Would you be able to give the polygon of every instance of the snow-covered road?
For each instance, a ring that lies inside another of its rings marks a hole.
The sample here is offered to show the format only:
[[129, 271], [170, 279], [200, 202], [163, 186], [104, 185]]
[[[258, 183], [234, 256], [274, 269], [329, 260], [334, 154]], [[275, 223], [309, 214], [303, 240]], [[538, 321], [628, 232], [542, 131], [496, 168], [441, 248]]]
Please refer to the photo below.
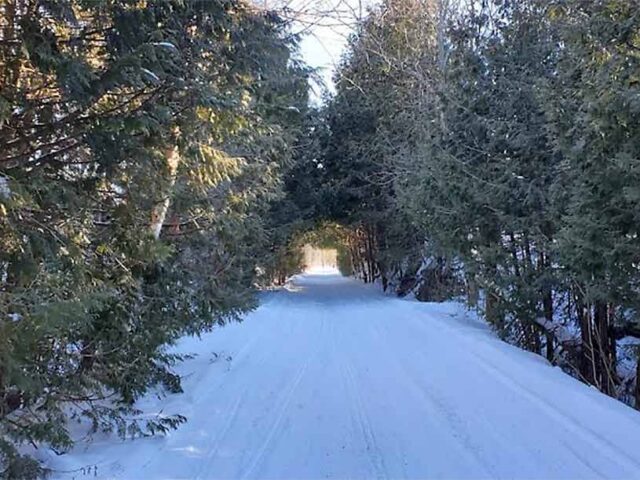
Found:
[[[183, 413], [190, 421], [167, 437], [121, 442], [99, 437], [90, 447], [78, 447], [73, 453], [53, 459], [53, 468], [70, 471], [87, 466], [88, 478], [103, 478], [142, 479], [178, 478], [201, 479], [228, 478], [316, 479], [325, 478], [445, 478], [449, 479], [508, 478], [591, 478], [640, 479], [640, 414], [582, 384], [547, 364], [543, 359], [500, 342], [481, 323], [454, 305], [423, 304], [383, 296], [375, 289], [343, 277], [306, 275], [295, 278], [288, 290], [265, 295], [262, 306], [242, 323], [215, 330], [201, 339], [185, 339], [179, 346], [180, 351], [199, 354], [182, 365], [185, 393], [160, 399], [150, 396], [139, 403], [146, 412]], [[56, 476], [81, 480], [85, 475], [77, 471]]]

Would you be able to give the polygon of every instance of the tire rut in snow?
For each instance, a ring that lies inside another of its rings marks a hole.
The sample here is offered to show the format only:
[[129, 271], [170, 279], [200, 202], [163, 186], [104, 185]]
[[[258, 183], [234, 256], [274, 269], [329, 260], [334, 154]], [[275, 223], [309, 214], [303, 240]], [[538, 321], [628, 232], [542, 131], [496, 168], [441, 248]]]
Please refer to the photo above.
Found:
[[[286, 387], [275, 411], [275, 418], [264, 439], [257, 452], [242, 473], [240, 473], [239, 478], [248, 480], [264, 460], [269, 450], [281, 429], [285, 418], [290, 409], [293, 397], [296, 390], [300, 384], [309, 366], [319, 354], [319, 347], [306, 358], [302, 365], [296, 372]], [[319, 344], [321, 346], [324, 329], [324, 320], [321, 326], [321, 331]]]
[[203, 480], [211, 477], [212, 468], [211, 467], [217, 456], [222, 446], [227, 435], [231, 430], [237, 418], [243, 403], [246, 399], [249, 390], [248, 386], [236, 399], [233, 404], [226, 422], [218, 433], [214, 442], [207, 455], [207, 459], [194, 478], [196, 480]]
[[[566, 430], [581, 437], [585, 441], [593, 446], [594, 450], [605, 454], [609, 459], [635, 473], [640, 475], [640, 463], [624, 452], [619, 451], [610, 441], [598, 435], [590, 429], [562, 411], [540, 395], [506, 373], [483, 355], [477, 351], [477, 345], [470, 341], [462, 334], [448, 325], [444, 322], [438, 322], [451, 334], [451, 338], [455, 338], [466, 347], [465, 351], [473, 356], [486, 373], [518, 396], [525, 398]], [[423, 331], [428, 332], [422, 324], [415, 322]], [[584, 464], [589, 468], [593, 469], [589, 462]]]
[[[214, 441], [210, 446], [205, 460], [195, 476], [195, 480], [202, 480], [210, 478], [214, 469], [213, 467], [221, 448], [225, 443], [227, 436], [232, 430], [247, 399], [253, 386], [240, 377], [240, 380], [245, 381], [245, 385], [240, 390], [237, 396], [226, 405], [230, 408], [222, 408], [218, 415], [227, 415], [226, 419], [220, 430], [218, 431]], [[230, 368], [227, 372], [233, 372], [250, 359], [255, 348], [268, 335], [266, 330], [253, 337], [242, 346], [237, 352]], [[253, 363], [260, 365], [265, 364], [270, 357], [274, 355], [274, 351], [270, 349], [261, 351], [263, 354], [253, 359]], [[216, 391], [220, 388], [229, 387], [229, 379], [223, 375], [220, 384], [216, 387]]]
[[[634, 471], [636, 475], [640, 474], [640, 464], [625, 453], [620, 451], [606, 439], [598, 435], [587, 427], [579, 423], [574, 419], [566, 415], [541, 396], [506, 374], [489, 362], [476, 352], [472, 352], [473, 356], [477, 359], [479, 363], [491, 376], [514, 392], [528, 400], [560, 425], [566, 430], [581, 437], [582, 439], [593, 446], [595, 451], [599, 451], [608, 457], [614, 463], [624, 466], [631, 471]], [[589, 462], [584, 464], [593, 470], [593, 468]]]
[[365, 408], [363, 399], [356, 381], [352, 362], [348, 358], [346, 354], [339, 355], [335, 346], [335, 331], [332, 327], [332, 342], [334, 357], [339, 368], [348, 394], [351, 411], [352, 422], [356, 425], [361, 434], [364, 441], [369, 459], [376, 479], [384, 480], [389, 478], [383, 455], [378, 445], [375, 433], [371, 422]]
[[[387, 357], [395, 364], [398, 369], [404, 373], [404, 377], [409, 381], [408, 385], [424, 403], [426, 407], [433, 411], [432, 419], [442, 419], [438, 422], [447, 430], [452, 432], [451, 438], [456, 442], [461, 451], [465, 452], [484, 472], [482, 476], [497, 478], [497, 474], [480, 453], [482, 449], [473, 442], [465, 429], [466, 424], [457, 413], [447, 406], [445, 401], [438, 397], [431, 389], [425, 388], [414, 371], [408, 368], [389, 347], [389, 339], [393, 337], [386, 327], [383, 332], [377, 323], [373, 328], [376, 334], [375, 339], [380, 345], [382, 350], [388, 353]], [[423, 364], [429, 364], [430, 360], [428, 359]], [[421, 357], [426, 358], [424, 354], [420, 353]]]

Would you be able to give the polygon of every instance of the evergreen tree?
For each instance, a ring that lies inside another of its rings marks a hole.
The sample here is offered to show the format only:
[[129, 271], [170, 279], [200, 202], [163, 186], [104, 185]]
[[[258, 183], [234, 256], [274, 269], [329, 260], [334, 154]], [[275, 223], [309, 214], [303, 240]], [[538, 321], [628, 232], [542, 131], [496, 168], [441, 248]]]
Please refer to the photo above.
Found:
[[[558, 2], [550, 8], [559, 43], [563, 42], [564, 48], [558, 52], [560, 58], [557, 78], [551, 83], [547, 105], [550, 128], [554, 134], [556, 150], [565, 160], [562, 188], [568, 189], [568, 208], [560, 226], [558, 250], [568, 285], [573, 294], [575, 312], [582, 334], [581, 376], [608, 394], [615, 394], [619, 380], [616, 365], [616, 340], [629, 334], [637, 336], [638, 306], [638, 263], [640, 252], [638, 240], [638, 173], [640, 145], [640, 130], [637, 120], [640, 89], [638, 74], [640, 67], [640, 22], [637, 2], [599, 1]], [[640, 405], [640, 397], [636, 389], [636, 405]]]
[[269, 236], [264, 217], [271, 203], [281, 197], [281, 181], [307, 100], [307, 70], [296, 58], [296, 40], [276, 15], [259, 12], [241, 0], [136, 2], [12, 0], [2, 3], [0, 42], [0, 137], [1, 141], [0, 256], [0, 433], [0, 471], [9, 478], [33, 476], [39, 466], [19, 456], [14, 446], [27, 441], [63, 450], [72, 445], [66, 426], [69, 419], [82, 416], [92, 420], [94, 430], [115, 430], [124, 435], [163, 431], [185, 420], [179, 415], [141, 423], [135, 420], [134, 400], [156, 384], [176, 393], [181, 388], [170, 368], [178, 359], [165, 348], [183, 334], [196, 334], [239, 316], [254, 304], [253, 292], [260, 255]]
[[[406, 266], [412, 257], [425, 259], [420, 272], [430, 299], [435, 286], [444, 283], [448, 294], [456, 293], [456, 281], [464, 280], [470, 305], [479, 304], [486, 317], [504, 339], [541, 354], [607, 394], [627, 398], [628, 372], [619, 371], [617, 341], [626, 336], [637, 336], [638, 281], [636, 168], [639, 134], [636, 130], [639, 34], [636, 2], [601, 0], [462, 2], [454, 7], [448, 2], [398, 0], [385, 2], [370, 13], [353, 38], [339, 76], [337, 95], [327, 109], [331, 136], [325, 152], [327, 205], [334, 201], [332, 217], [353, 226], [374, 225], [374, 243], [357, 237], [352, 257], [364, 256], [374, 265], [373, 278], [394, 262]], [[577, 344], [566, 340], [575, 325], [580, 336]]]

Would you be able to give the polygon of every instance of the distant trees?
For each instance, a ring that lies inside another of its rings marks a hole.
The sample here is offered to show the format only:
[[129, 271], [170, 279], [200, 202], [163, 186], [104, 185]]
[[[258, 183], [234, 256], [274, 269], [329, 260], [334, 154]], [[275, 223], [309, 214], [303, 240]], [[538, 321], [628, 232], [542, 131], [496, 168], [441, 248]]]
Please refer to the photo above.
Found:
[[479, 304], [487, 319], [505, 339], [541, 354], [602, 391], [640, 406], [640, 391], [631, 358], [637, 360], [638, 318], [640, 241], [638, 236], [640, 149], [638, 114], [640, 94], [640, 6], [637, 2], [605, 0], [450, 2], [430, 0], [388, 0], [371, 12], [353, 38], [337, 79], [337, 94], [326, 109], [330, 134], [323, 159], [326, 189], [333, 197], [331, 216], [373, 234], [374, 277], [405, 291], [415, 288], [425, 300], [466, 291], [469, 304]]
[[0, 365], [0, 477], [22, 478], [40, 475], [40, 465], [18, 453], [16, 445], [27, 442], [64, 450], [72, 444], [65, 425], [70, 418], [89, 418], [96, 430], [115, 430], [122, 435], [162, 431], [183, 421], [182, 417], [161, 417], [141, 424], [136, 421], [133, 401], [155, 384], [177, 392], [181, 386], [170, 368], [178, 359], [163, 348], [182, 335], [200, 332], [237, 317], [253, 305], [253, 290], [259, 266], [273, 261], [266, 247], [275, 239], [269, 227], [271, 204], [282, 196], [282, 175], [291, 166], [292, 150], [307, 112], [308, 71], [296, 57], [296, 39], [276, 15], [259, 11], [243, 0], [182, 1], [76, 1], [6, 0], [0, 4]]

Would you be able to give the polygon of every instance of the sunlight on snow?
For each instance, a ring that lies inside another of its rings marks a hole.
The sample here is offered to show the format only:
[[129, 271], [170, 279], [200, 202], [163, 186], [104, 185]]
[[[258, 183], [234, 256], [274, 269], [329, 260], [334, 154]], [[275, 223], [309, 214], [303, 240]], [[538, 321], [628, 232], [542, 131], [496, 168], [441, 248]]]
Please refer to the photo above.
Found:
[[333, 249], [321, 249], [309, 245], [304, 246], [304, 272], [317, 275], [334, 275], [339, 274], [337, 259], [337, 250]]

